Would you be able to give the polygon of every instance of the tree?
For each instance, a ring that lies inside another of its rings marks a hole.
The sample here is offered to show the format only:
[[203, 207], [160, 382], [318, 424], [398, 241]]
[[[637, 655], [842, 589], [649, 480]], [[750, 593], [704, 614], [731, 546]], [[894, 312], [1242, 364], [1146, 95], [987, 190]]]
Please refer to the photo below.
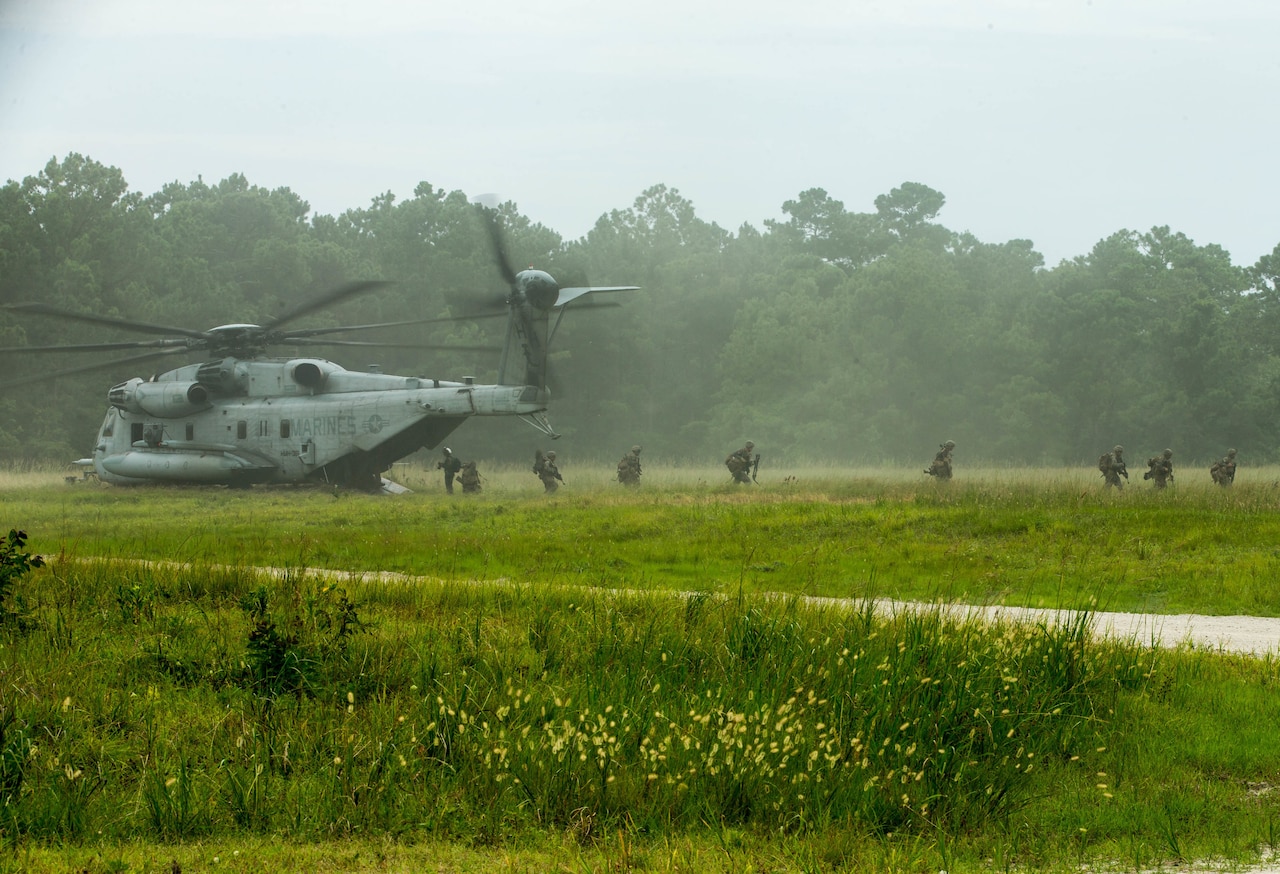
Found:
[[900, 242], [921, 241], [933, 245], [943, 245], [947, 240], [950, 234], [933, 222], [946, 202], [943, 194], [923, 184], [905, 181], [901, 186], [891, 190], [888, 194], [878, 196], [875, 201], [876, 211], [886, 232]]

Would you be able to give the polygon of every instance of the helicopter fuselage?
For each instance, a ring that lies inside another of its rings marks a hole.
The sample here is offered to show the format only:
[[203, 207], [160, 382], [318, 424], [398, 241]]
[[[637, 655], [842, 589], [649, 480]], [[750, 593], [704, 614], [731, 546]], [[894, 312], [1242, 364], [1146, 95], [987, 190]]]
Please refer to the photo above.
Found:
[[178, 368], [145, 381], [137, 377], [110, 389], [110, 404], [93, 450], [92, 465], [101, 480], [119, 485], [155, 482], [228, 484], [321, 482], [377, 489], [383, 470], [419, 448], [433, 448], [471, 416], [519, 416], [554, 437], [545, 415], [550, 393], [532, 385], [476, 385], [469, 378], [461, 382], [348, 370], [328, 360], [316, 358], [227, 358]]

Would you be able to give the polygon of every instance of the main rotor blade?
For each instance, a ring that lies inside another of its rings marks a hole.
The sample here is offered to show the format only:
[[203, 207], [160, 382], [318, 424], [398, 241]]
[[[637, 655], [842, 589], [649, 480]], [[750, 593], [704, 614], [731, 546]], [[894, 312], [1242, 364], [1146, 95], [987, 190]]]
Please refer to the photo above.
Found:
[[399, 343], [330, 339], [306, 338], [297, 338], [284, 341], [286, 345], [317, 346], [365, 347], [422, 350], [486, 351], [498, 351], [501, 347], [490, 345], [466, 345]]
[[100, 362], [75, 368], [23, 378], [20, 383], [27, 385], [46, 382], [62, 377], [71, 376], [94, 371], [101, 371], [118, 367], [124, 365], [137, 363], [187, 351], [186, 347], [175, 347], [108, 362]]
[[345, 326], [287, 331], [280, 335], [280, 342], [290, 342], [294, 339], [319, 336], [336, 333], [416, 325], [453, 322], [500, 317], [504, 317], [508, 314], [503, 311], [463, 315], [350, 326]]
[[343, 284], [318, 297], [305, 302], [260, 325], [265, 330], [276, 329], [287, 323], [361, 294], [367, 293], [392, 283], [378, 280], [364, 280]]
[[61, 309], [38, 302], [30, 302], [4, 305], [0, 308], [16, 312], [35, 313], [48, 316], [93, 324], [105, 325], [143, 333], [174, 335], [175, 334], [196, 339], [207, 339], [206, 332], [191, 329], [159, 325], [138, 321], [75, 312]]
[[498, 210], [478, 205], [479, 212], [489, 236], [496, 263], [503, 278], [509, 287], [514, 289], [516, 282], [516, 271], [512, 268], [507, 252], [504, 234]]
[[57, 346], [37, 346], [0, 348], [0, 354], [23, 353], [33, 352], [37, 353], [56, 352], [104, 351], [111, 350], [137, 348], [180, 347], [184, 349], [190, 348], [188, 341], [175, 339], [124, 341], [112, 343], [63, 345]]

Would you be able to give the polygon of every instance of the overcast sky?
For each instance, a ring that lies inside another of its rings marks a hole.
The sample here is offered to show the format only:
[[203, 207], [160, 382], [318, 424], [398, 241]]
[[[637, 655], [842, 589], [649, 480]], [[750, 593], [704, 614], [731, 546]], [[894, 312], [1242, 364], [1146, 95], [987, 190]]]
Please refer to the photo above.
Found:
[[1202, 244], [1217, 243], [1247, 266], [1280, 244], [1280, 50], [1280, 4], [1272, 0], [789, 0], [646, 0], [642, 3], [505, 0], [196, 0], [0, 0], [0, 180], [20, 180], [73, 151], [121, 169], [133, 189], [151, 194], [167, 182], [217, 181], [239, 171], [257, 186], [291, 188], [321, 214], [363, 207], [384, 191], [406, 199], [420, 181], [473, 196], [494, 192], [532, 219], [574, 239], [656, 183], [678, 189], [704, 218], [730, 230], [782, 216], [782, 203], [819, 186], [854, 211], [872, 212], [874, 198], [907, 181], [924, 183], [947, 196], [940, 222], [991, 243], [1029, 237], [1050, 264], [1082, 254], [1114, 231], [1168, 225]]

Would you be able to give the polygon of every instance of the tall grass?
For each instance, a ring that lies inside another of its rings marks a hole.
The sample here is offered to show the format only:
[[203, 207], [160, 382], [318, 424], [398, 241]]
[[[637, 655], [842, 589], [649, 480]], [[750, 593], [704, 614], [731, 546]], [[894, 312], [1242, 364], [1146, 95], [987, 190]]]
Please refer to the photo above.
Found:
[[1037, 768], [1090, 767], [1098, 714], [1111, 708], [1117, 691], [1145, 683], [1150, 656], [1092, 642], [1085, 614], [1064, 627], [986, 626], [933, 614], [879, 615], [866, 603], [857, 609], [810, 608], [797, 601], [550, 592], [443, 584], [412, 588], [367, 583], [350, 592], [304, 574], [270, 579], [206, 568], [150, 569], [106, 561], [60, 564], [29, 579], [33, 626], [4, 640], [0, 754], [5, 835], [72, 840], [89, 834], [170, 839], [242, 831], [311, 837], [355, 833], [469, 835], [487, 841], [524, 827], [576, 829], [585, 840], [626, 827], [665, 832], [719, 822], [793, 833], [845, 823], [873, 832], [969, 828], [1004, 819], [1025, 804]]

